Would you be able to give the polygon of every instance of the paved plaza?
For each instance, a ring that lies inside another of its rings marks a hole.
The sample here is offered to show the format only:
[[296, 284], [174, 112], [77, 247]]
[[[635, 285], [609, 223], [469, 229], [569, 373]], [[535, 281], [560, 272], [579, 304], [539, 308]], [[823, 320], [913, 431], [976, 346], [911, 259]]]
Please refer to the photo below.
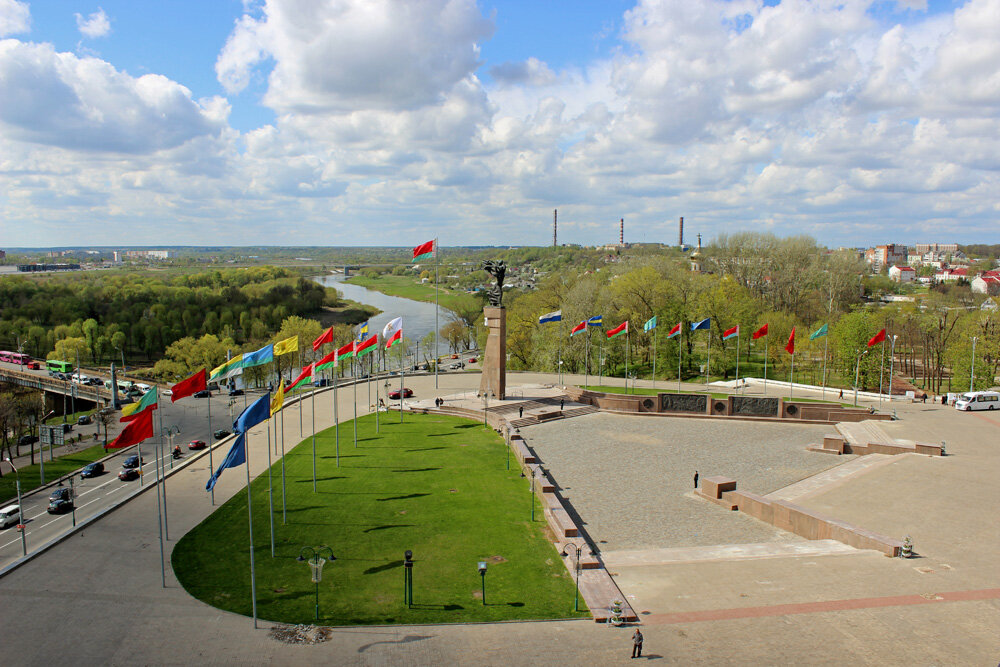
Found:
[[[652, 556], [614, 565], [615, 579], [642, 618], [646, 660], [675, 665], [996, 665], [1000, 659], [1000, 532], [996, 518], [1000, 503], [1000, 418], [978, 414], [960, 414], [947, 407], [899, 403], [900, 420], [883, 426], [894, 438], [948, 443], [944, 459], [907, 454], [820, 488], [797, 503], [895, 538], [912, 534], [918, 559], [891, 559], [871, 551], [794, 551], [797, 542], [762, 530], [750, 545], [771, 550], [765, 557], [731, 558], [715, 547], [750, 541], [739, 529], [714, 545], [683, 547], [693, 537], [669, 524], [680, 520], [671, 514], [657, 518], [655, 539], [637, 540]], [[186, 595], [168, 566], [165, 589], [160, 586], [155, 497], [148, 491], [0, 580], [0, 659], [6, 665], [260, 664], [415, 665], [531, 665], [573, 661], [624, 665], [629, 659], [631, 629], [599, 626], [587, 621], [438, 626], [334, 628], [327, 642], [309, 646], [284, 644], [270, 637], [266, 620], [255, 631], [249, 619], [214, 609]], [[629, 502], [705, 508], [705, 517], [735, 514], [687, 496], [694, 466], [704, 474], [730, 474], [746, 489], [764, 492], [815, 470], [842, 463], [846, 458], [799, 451], [800, 445], [833, 427], [787, 426], [798, 444], [788, 446], [785, 462], [767, 458], [742, 469], [713, 470], [729, 461], [696, 457], [705, 448], [670, 446], [688, 459], [673, 469], [654, 442], [634, 443], [649, 459], [629, 467], [624, 482], [612, 481], [605, 492], [591, 490], [602, 469], [572, 459], [568, 434], [563, 444], [542, 443], [539, 453], [593, 532], [602, 530], [625, 546], [624, 538], [586, 506], [588, 496], [606, 496], [627, 515]], [[170, 478], [170, 537], [166, 549], [213, 511], [204, 489], [208, 463], [199, 461]], [[604, 459], [615, 458], [623, 443], [648, 438], [646, 428], [669, 430], [673, 419], [616, 417]], [[418, 398], [452, 395], [478, 387], [479, 376], [445, 375], [436, 391], [433, 378], [406, 378]], [[578, 417], [522, 430], [531, 439], [533, 429], [580, 429], [605, 417]], [[223, 475], [215, 493], [219, 504], [242, 489], [243, 474]], [[265, 465], [263, 430], [251, 438], [251, 474], [259, 474]], [[656, 557], [665, 549], [696, 549], [703, 556], [680, 561]], [[332, 400], [316, 399], [318, 428], [332, 423]], [[510, 384], [554, 382], [553, 375], [511, 374]], [[621, 490], [634, 487], [656, 498], [621, 500]], [[297, 418], [285, 422], [288, 440], [298, 437]], [[351, 408], [349, 392], [340, 394], [340, 415]], [[778, 434], [775, 453], [794, 438]], [[715, 420], [690, 420], [690, 432]], [[694, 520], [700, 533], [709, 527]], [[713, 542], [700, 536], [695, 545]]]

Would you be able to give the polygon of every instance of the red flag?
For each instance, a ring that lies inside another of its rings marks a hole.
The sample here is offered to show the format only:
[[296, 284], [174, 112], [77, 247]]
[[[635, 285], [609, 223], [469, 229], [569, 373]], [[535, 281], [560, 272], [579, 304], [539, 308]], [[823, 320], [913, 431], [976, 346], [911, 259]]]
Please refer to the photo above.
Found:
[[338, 359], [343, 359], [350, 358], [354, 356], [354, 342], [352, 341], [346, 344], [337, 350]]
[[424, 259], [428, 259], [432, 257], [435, 250], [435, 241], [433, 240], [419, 245], [413, 249], [413, 257], [412, 262], [421, 261]]
[[141, 443], [145, 439], [153, 437], [153, 410], [147, 409], [139, 413], [112, 442], [105, 446], [105, 449], [114, 449], [127, 447]]
[[314, 351], [318, 350], [320, 346], [326, 343], [333, 343], [333, 331], [332, 326], [322, 333], [318, 338], [313, 341], [312, 346]]
[[586, 321], [582, 321], [572, 329], [570, 333], [571, 337], [579, 332], [583, 332], [586, 328]]
[[668, 333], [668, 339], [680, 334], [681, 330], [681, 324], [680, 322], [672, 328]]
[[756, 340], [768, 334], [768, 324], [762, 325], [762, 327], [752, 334], [752, 340]]
[[786, 352], [793, 355], [795, 350], [794, 348], [795, 328], [793, 327], [790, 334], [787, 345], [785, 347]]
[[207, 389], [207, 376], [206, 369], [202, 368], [191, 376], [175, 384], [171, 388], [171, 402], [175, 402], [179, 399], [185, 397], [190, 396], [199, 391]]
[[868, 348], [872, 347], [877, 344], [886, 340], [886, 330], [883, 328], [875, 335], [868, 341]]

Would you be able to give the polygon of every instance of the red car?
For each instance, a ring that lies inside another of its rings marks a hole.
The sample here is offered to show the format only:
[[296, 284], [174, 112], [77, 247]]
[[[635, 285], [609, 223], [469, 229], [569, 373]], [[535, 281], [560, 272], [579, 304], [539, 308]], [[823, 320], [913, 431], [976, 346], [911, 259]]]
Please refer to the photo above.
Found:
[[206, 448], [206, 442], [202, 440], [192, 440], [188, 445], [188, 450], [200, 450]]
[[36, 361], [33, 361], [28, 363], [28, 368], [32, 370], [39, 370], [41, 367], [40, 363]]
[[478, 359], [475, 357], [473, 357], [468, 360], [468, 363], [472, 364], [473, 363], [477, 363]]
[[[394, 389], [389, 392], [389, 398], [392, 400], [399, 400], [400, 396], [400, 389]], [[404, 387], [402, 391], [403, 391], [403, 398], [409, 398], [413, 396], [413, 393], [411, 389]]]
[[453, 359], [458, 359], [459, 357], [459, 355], [457, 354], [452, 354], [451, 357]]

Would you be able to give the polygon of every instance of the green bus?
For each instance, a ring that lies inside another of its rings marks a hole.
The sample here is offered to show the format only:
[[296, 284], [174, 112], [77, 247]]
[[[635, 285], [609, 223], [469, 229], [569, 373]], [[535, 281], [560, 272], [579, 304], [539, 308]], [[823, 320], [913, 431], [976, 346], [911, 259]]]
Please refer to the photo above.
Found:
[[50, 371], [55, 371], [65, 373], [71, 373], [74, 369], [73, 365], [69, 362], [56, 360], [46, 360], [46, 368]]

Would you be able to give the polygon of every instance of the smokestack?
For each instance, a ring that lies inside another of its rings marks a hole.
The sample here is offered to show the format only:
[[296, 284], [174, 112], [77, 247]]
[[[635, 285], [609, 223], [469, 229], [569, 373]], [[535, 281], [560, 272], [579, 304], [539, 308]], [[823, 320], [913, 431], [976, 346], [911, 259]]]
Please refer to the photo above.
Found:
[[683, 237], [683, 233], [684, 219], [682, 215], [679, 219], [679, 238], [678, 245], [682, 248], [684, 244]]
[[620, 246], [624, 246], [624, 220], [623, 217], [620, 221], [620, 225], [619, 244]]
[[553, 247], [557, 247], [557, 209], [554, 209], [553, 228]]

